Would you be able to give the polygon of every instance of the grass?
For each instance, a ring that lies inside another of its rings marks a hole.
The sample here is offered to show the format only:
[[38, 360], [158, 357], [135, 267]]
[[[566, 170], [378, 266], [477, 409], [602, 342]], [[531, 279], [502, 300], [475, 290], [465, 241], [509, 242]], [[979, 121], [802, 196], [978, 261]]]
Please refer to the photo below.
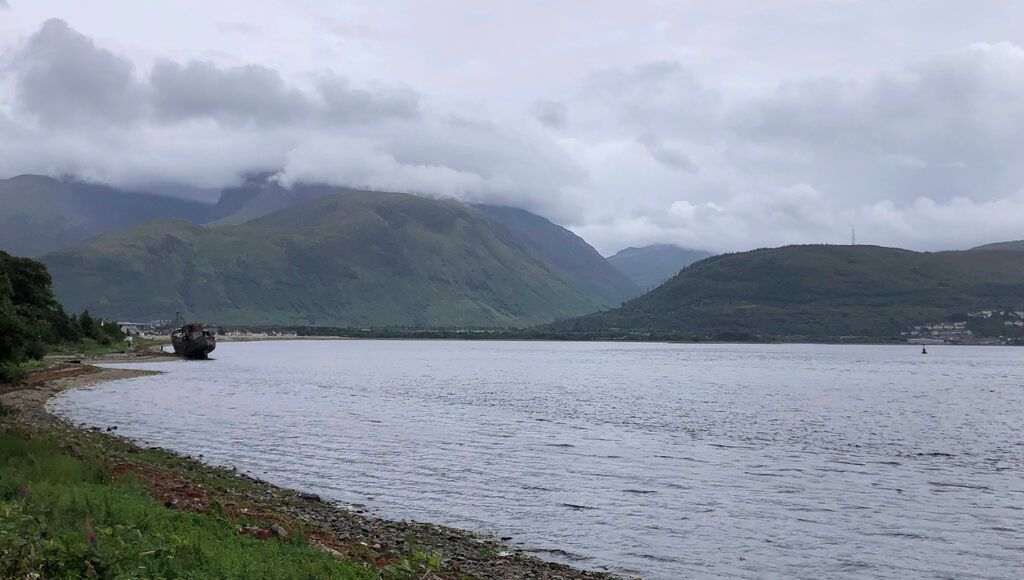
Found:
[[49, 367], [52, 363], [42, 360], [31, 359], [27, 361], [20, 364], [19, 367], [26, 372], [30, 371], [43, 369]]
[[95, 340], [88, 338], [76, 343], [55, 345], [49, 347], [47, 354], [54, 355], [73, 353], [84, 356], [95, 356], [127, 350], [127, 344], [123, 342], [116, 342], [109, 344], [102, 344]]
[[65, 453], [55, 439], [42, 435], [27, 440], [21, 433], [0, 432], [0, 577], [80, 578], [149, 577], [182, 578], [381, 578], [381, 570], [361, 563], [340, 559], [305, 544], [302, 534], [291, 534], [288, 540], [260, 540], [238, 533], [237, 523], [216, 509], [201, 513], [170, 509], [151, 498], [146, 488], [132, 477], [115, 477], [107, 460], [97, 456], [73, 457]]
[[[441, 553], [416, 544], [385, 557], [365, 543], [330, 543], [331, 533], [317, 525], [286, 514], [305, 507], [307, 503], [289, 490], [268, 493], [232, 470], [198, 464], [194, 460], [154, 448], [144, 449], [125, 439], [91, 431], [27, 426], [16, 421], [0, 419], [0, 578], [158, 577], [171, 578], [321, 578], [398, 580], [455, 578], [473, 580], [471, 575], [441, 573]], [[207, 497], [208, 504], [201, 508], [167, 509], [167, 493], [185, 498], [191, 491]], [[286, 540], [239, 533], [247, 527], [265, 531], [275, 521], [287, 531]], [[309, 544], [341, 549], [330, 553]]]
[[[127, 343], [123, 341], [118, 341], [107, 344], [103, 344], [95, 340], [87, 338], [76, 343], [55, 345], [50, 346], [46, 353], [49, 355], [59, 355], [72, 353], [83, 356], [99, 356], [111, 353], [127, 351], [129, 347]], [[148, 339], [135, 336], [133, 339], [133, 350], [138, 351], [142, 348], [163, 342], [159, 340]]]
[[156, 344], [167, 344], [166, 339], [160, 340], [145, 338], [137, 335], [133, 337], [133, 348], [137, 350], [143, 347], [147, 347]]

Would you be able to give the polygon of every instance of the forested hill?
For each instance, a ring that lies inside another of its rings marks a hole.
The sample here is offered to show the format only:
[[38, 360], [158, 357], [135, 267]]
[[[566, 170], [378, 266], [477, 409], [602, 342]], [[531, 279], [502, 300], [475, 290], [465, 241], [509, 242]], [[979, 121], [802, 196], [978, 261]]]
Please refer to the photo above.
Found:
[[171, 318], [178, 309], [189, 318], [223, 324], [354, 326], [516, 326], [534, 324], [597, 310], [599, 303], [568, 283], [503, 225], [471, 206], [396, 193], [346, 192], [308, 201], [238, 225], [202, 227], [178, 219], [151, 222], [101, 236], [42, 258], [52, 273], [56, 295], [70, 309], [88, 308], [95, 314], [123, 319]]
[[654, 331], [673, 334], [681, 338], [834, 338], [848, 336], [883, 338], [897, 336], [910, 325], [945, 320], [952, 315], [985, 308], [1019, 309], [1024, 303], [1024, 253], [1013, 251], [971, 251], [927, 253], [873, 246], [802, 245], [715, 256], [693, 264], [655, 290], [618, 308], [555, 324], [550, 328], [558, 332], [602, 333]]

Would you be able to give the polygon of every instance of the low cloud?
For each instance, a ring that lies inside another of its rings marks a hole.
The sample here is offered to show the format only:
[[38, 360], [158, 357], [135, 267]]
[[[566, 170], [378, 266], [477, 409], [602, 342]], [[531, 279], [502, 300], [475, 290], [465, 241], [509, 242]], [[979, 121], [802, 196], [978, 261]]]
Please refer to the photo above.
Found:
[[366, 124], [390, 119], [407, 120], [416, 120], [420, 115], [419, 95], [410, 89], [398, 88], [380, 88], [375, 91], [354, 88], [348, 80], [336, 75], [329, 75], [319, 79], [316, 85], [322, 105], [322, 112], [316, 115], [332, 125], [345, 125]]
[[260, 27], [242, 22], [218, 22], [214, 25], [219, 32], [238, 34], [246, 36], [257, 37], [264, 32]]
[[653, 159], [666, 166], [674, 169], [686, 172], [696, 172], [697, 168], [693, 161], [688, 157], [679, 149], [664, 145], [658, 138], [650, 134], [639, 137], [638, 141], [645, 146]]
[[470, 202], [483, 202], [531, 208], [549, 215], [567, 216], [563, 190], [585, 182], [585, 175], [575, 162], [559, 149], [541, 138], [528, 133], [517, 133], [490, 123], [473, 121], [458, 116], [420, 119], [414, 124], [403, 123], [386, 126], [375, 126], [372, 133], [350, 131], [348, 136], [321, 135], [307, 140], [287, 153], [287, 160], [277, 178], [285, 185], [297, 182], [323, 182], [373, 190], [401, 191]]
[[707, 140], [717, 129], [722, 102], [719, 92], [703, 83], [694, 73], [679, 63], [667, 61], [655, 61], [628, 68], [615, 68], [596, 71], [582, 80], [575, 92], [575, 99], [587, 117], [586, 127], [598, 133], [612, 134], [628, 131], [638, 134], [652, 134], [664, 138]]
[[[624, 246], [663, 241], [712, 249], [733, 250], [786, 243], [844, 243], [855, 223], [860, 239], [883, 245], [902, 245], [917, 249], [962, 248], [994, 240], [1024, 238], [1024, 225], [1005, 216], [1020, 216], [1020, 193], [1024, 185], [1024, 77], [1024, 49], [1008, 43], [981, 44], [857, 80], [829, 77], [787, 81], [760, 95], [725, 100], [679, 64], [656, 62], [631, 68], [600, 71], [582, 80], [569, 104], [575, 121], [565, 132], [597, 183], [608, 184], [598, 196], [606, 210], [591, 209], [573, 225], [577, 231], [609, 252]], [[653, 166], [624, 144], [634, 139], [660, 167]]]
[[288, 86], [276, 71], [260, 66], [246, 66], [223, 69], [207, 62], [192, 62], [184, 64], [163, 60], [156, 63], [149, 78], [153, 91], [153, 102], [157, 117], [164, 121], [172, 122], [205, 117], [230, 125], [239, 124], [274, 125], [291, 123], [308, 116], [310, 107], [306, 96], [297, 88]]
[[534, 117], [545, 126], [555, 129], [561, 129], [565, 127], [567, 122], [568, 113], [566, 105], [560, 102], [543, 100], [540, 100], [535, 102], [531, 108], [531, 111]]
[[12, 66], [17, 75], [16, 98], [19, 108], [35, 116], [44, 125], [62, 127], [101, 123], [126, 124], [136, 119], [142, 111], [142, 88], [136, 81], [132, 62], [107, 50], [97, 47], [92, 40], [72, 29], [61, 20], [49, 20], [28, 41], [20, 53], [15, 56]]
[[436, 110], [425, 114], [420, 93], [403, 86], [356, 86], [344, 77], [327, 71], [302, 77], [302, 83], [287, 79], [274, 69], [258, 65], [223, 67], [210, 62], [157, 60], [147, 75], [139, 75], [130, 60], [104, 49], [60, 20], [49, 20], [13, 55], [11, 71], [16, 93], [14, 118], [0, 118], [0, 129], [9, 137], [0, 146], [0, 171], [10, 174], [29, 172], [76, 175], [81, 178], [135, 187], [178, 180], [197, 187], [223, 187], [254, 171], [275, 171], [280, 182], [313, 181], [369, 189], [402, 191], [474, 201], [531, 204], [534, 208], [557, 207], [560, 189], [581, 182], [583, 173], [563, 151], [538, 135]]
[[941, 202], [924, 196], [903, 204], [886, 199], [838, 210], [822, 193], [802, 184], [758, 195], [742, 194], [717, 202], [696, 202], [684, 199], [672, 203], [657, 217], [650, 215], [621, 216], [611, 221], [580, 226], [577, 231], [587, 239], [608, 239], [614, 232], [618, 239], [617, 245], [598, 247], [606, 256], [622, 246], [667, 242], [716, 251], [739, 251], [760, 247], [808, 243], [849, 244], [851, 227], [856, 229], [858, 243], [873, 245], [923, 249], [964, 249], [996, 241], [1020, 239], [1022, 234], [1019, 216], [1024, 215], [1024, 194], [983, 202], [960, 197]]
[[477, 173], [456, 170], [444, 165], [434, 164], [401, 163], [391, 154], [377, 148], [374, 142], [363, 139], [339, 138], [325, 138], [307, 141], [288, 153], [284, 169], [273, 177], [287, 188], [298, 182], [335, 183], [372, 191], [402, 191], [417, 194], [464, 200], [477, 196], [485, 196], [490, 193], [507, 193], [515, 188], [515, 182], [502, 176], [487, 179]]
[[904, 201], [926, 196], [945, 201], [960, 196], [976, 199], [992, 199], [1013, 194], [1024, 185], [1024, 166], [1014, 161], [1024, 155], [1024, 50], [1010, 43], [982, 44], [855, 83], [829, 78], [782, 84], [772, 95], [747, 102], [733, 110], [732, 123], [738, 145], [733, 149], [738, 165], [756, 161], [757, 151], [762, 148], [791, 151], [796, 163], [779, 163], [763, 168], [792, 178], [801, 177], [841, 195], [860, 200], [874, 196]]
[[44, 125], [58, 128], [101, 123], [129, 124], [141, 121], [170, 124], [207, 119], [227, 127], [250, 126], [341, 126], [370, 123], [391, 119], [409, 120], [419, 116], [419, 95], [408, 89], [397, 87], [381, 87], [374, 90], [354, 87], [345, 78], [330, 74], [320, 75], [309, 88], [302, 88], [286, 80], [275, 70], [259, 65], [220, 67], [210, 62], [192, 61], [184, 63], [158, 59], [147, 77], [138, 76], [131, 61], [95, 45], [93, 41], [59, 20], [48, 20], [13, 59], [18, 105]]
[[593, 71], [546, 95], [528, 95], [505, 107], [449, 102], [402, 85], [359, 84], [335, 72], [316, 71], [292, 77], [264, 65], [225, 66], [207, 61], [158, 59], [145, 70], [58, 20], [49, 20], [6, 55], [0, 105], [0, 173], [67, 174], [129, 187], [180, 181], [196, 187], [223, 187], [254, 171], [270, 171], [284, 184], [306, 181], [510, 205], [532, 210], [572, 228], [606, 254], [630, 245], [667, 242], [714, 250], [739, 250], [786, 243], [846, 243], [853, 224], [861, 242], [924, 249], [962, 248], [996, 240], [1024, 238], [1024, 164], [1024, 50], [1010, 43], [977, 44], [902, 67], [854, 78], [814, 77], [728, 94], [676, 61], [657, 61]]
[[228, 126], [250, 125], [255, 126], [322, 125], [339, 126], [364, 125], [380, 121], [416, 119], [420, 114], [418, 94], [411, 90], [400, 88], [380, 88], [375, 91], [353, 87], [347, 79], [334, 75], [323, 75], [317, 78], [311, 90], [305, 91], [286, 82], [276, 70], [256, 65], [222, 68], [207, 62], [191, 62], [184, 64], [163, 60], [156, 63], [149, 78], [156, 115], [160, 121], [177, 122], [195, 119], [210, 119]]

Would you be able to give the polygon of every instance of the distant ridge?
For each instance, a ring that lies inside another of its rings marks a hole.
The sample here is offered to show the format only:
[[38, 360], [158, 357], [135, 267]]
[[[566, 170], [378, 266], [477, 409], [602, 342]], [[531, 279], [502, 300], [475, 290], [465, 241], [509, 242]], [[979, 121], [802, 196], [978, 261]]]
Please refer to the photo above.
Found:
[[1019, 309], [1024, 303], [1024, 252], [970, 251], [927, 253], [865, 245], [851, 246], [802, 245], [715, 256], [689, 266], [665, 284], [619, 308], [557, 323], [550, 328], [562, 332], [605, 333], [654, 331], [675, 334], [682, 338], [822, 339], [848, 337], [895, 338], [910, 325], [946, 320], [952, 315], [988, 308]]
[[1019, 251], [1024, 251], [1024, 240], [1020, 240], [1016, 241], [1011, 241], [992, 243], [972, 248], [971, 251], [989, 251], [996, 250]]
[[641, 247], [630, 247], [622, 250], [607, 259], [611, 265], [631, 280], [643, 291], [649, 290], [659, 286], [691, 263], [710, 257], [711, 253], [706, 251], [684, 248], [670, 244], [657, 244]]
[[211, 225], [237, 225], [289, 207], [343, 191], [354, 191], [350, 189], [326, 185], [296, 184], [288, 189], [269, 179], [269, 173], [250, 176], [242, 185], [224, 189], [218, 202], [211, 210], [208, 221]]
[[101, 233], [156, 219], [177, 218], [195, 222], [205, 221], [212, 205], [178, 198], [124, 191], [105, 186], [70, 180], [60, 180], [38, 175], [23, 175], [0, 181], [0, 249], [16, 256], [34, 257], [71, 245]]

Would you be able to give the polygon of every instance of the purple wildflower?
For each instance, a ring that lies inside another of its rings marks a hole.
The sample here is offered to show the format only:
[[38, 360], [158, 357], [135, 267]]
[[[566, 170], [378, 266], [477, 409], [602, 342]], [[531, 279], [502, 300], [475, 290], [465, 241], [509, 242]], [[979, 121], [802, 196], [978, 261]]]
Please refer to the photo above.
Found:
[[24, 486], [19, 484], [18, 488], [19, 492], [19, 494], [23, 497], [27, 497], [28, 495], [28, 490]]
[[92, 527], [89, 516], [87, 514], [85, 521], [85, 531], [87, 535], [89, 541], [91, 545], [95, 547], [96, 543], [96, 536]]

